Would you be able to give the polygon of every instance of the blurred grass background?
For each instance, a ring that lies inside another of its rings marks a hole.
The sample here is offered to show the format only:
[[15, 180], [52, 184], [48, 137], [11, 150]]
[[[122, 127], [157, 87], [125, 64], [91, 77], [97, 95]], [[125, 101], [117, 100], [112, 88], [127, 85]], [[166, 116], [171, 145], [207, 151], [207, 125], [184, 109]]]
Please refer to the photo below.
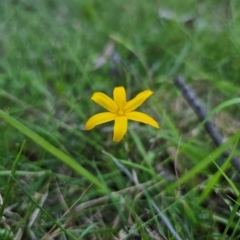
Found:
[[[182, 75], [198, 96], [207, 111], [230, 99], [238, 98], [240, 90], [240, 3], [236, 0], [195, 0], [179, 1], [175, 0], [161, 1], [153, 0], [113, 1], [79, 0], [44, 0], [40, 1], [20, 0], [1, 0], [0, 5], [0, 108], [60, 150], [62, 154], [67, 154], [100, 181], [106, 188], [102, 189], [89, 181], [50, 153], [48, 148], [43, 148], [36, 138], [32, 140], [26, 137], [23, 127], [20, 132], [7, 121], [0, 120], [1, 137], [0, 142], [0, 193], [2, 197], [0, 239], [228, 239], [240, 239], [238, 200], [239, 178], [237, 170], [232, 168], [229, 160], [221, 171], [214, 164], [225, 149], [232, 146], [232, 154], [238, 157], [239, 111], [239, 104], [233, 104], [217, 112], [214, 117], [214, 122], [226, 141], [225, 147], [216, 148], [198, 121], [193, 111], [186, 103], [172, 81], [175, 76]], [[145, 89], [153, 89], [154, 95], [139, 109], [155, 118], [161, 126], [159, 130], [130, 121], [128, 134], [123, 141], [117, 144], [112, 142], [112, 123], [102, 125], [88, 132], [83, 130], [87, 118], [103, 110], [90, 100], [94, 92], [101, 91], [111, 96], [113, 88], [120, 85], [125, 86], [129, 99]], [[155, 202], [158, 210], [152, 206]], [[139, 187], [141, 182], [145, 189]]]

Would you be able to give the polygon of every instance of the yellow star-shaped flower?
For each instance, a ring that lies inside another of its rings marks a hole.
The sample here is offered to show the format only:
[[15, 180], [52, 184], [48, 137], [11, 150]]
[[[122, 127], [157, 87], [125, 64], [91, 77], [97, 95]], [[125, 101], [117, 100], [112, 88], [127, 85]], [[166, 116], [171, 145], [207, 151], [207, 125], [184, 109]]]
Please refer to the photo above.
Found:
[[134, 110], [140, 106], [149, 96], [153, 94], [153, 92], [149, 90], [146, 90], [138, 94], [136, 97], [129, 101], [126, 100], [126, 93], [125, 88], [120, 86], [121, 87], [115, 87], [113, 93], [113, 99], [112, 99], [102, 92], [98, 92], [94, 93], [91, 99], [109, 111], [110, 112], [104, 112], [94, 115], [86, 122], [85, 129], [90, 130], [97, 125], [105, 123], [110, 121], [115, 120], [113, 138], [113, 142], [118, 142], [122, 139], [126, 132], [128, 124], [128, 120], [132, 120], [148, 124], [156, 128], [160, 128], [159, 127], [158, 123], [152, 118], [146, 114], [139, 112]]

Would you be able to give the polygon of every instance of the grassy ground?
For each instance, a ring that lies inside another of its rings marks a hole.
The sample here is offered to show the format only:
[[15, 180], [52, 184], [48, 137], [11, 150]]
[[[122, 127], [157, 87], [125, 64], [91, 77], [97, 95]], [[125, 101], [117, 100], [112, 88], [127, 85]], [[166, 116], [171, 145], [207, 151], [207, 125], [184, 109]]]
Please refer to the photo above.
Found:
[[[239, 170], [231, 166], [230, 157], [220, 169], [219, 156], [230, 147], [232, 155], [239, 156], [238, 143], [240, 128], [239, 120], [240, 38], [240, 5], [238, 0], [180, 1], [135, 0], [131, 1], [57, 0], [32, 1], [28, 0], [1, 0], [0, 5], [0, 130], [0, 183], [1, 205], [0, 239], [166, 239], [240, 239], [239, 207]], [[120, 85], [125, 86], [129, 99], [145, 89], [151, 89], [155, 94], [139, 108], [144, 112], [154, 117], [162, 127], [158, 130], [146, 125], [130, 122], [127, 134], [120, 143], [112, 142], [112, 123], [101, 125], [90, 131], [84, 131], [84, 125], [89, 117], [102, 109], [89, 99], [95, 91], [101, 91], [111, 96], [113, 88]], [[225, 141], [223, 146], [216, 148], [172, 80], [177, 75], [182, 75], [197, 95], [208, 112], [223, 103], [214, 113], [214, 120]]]

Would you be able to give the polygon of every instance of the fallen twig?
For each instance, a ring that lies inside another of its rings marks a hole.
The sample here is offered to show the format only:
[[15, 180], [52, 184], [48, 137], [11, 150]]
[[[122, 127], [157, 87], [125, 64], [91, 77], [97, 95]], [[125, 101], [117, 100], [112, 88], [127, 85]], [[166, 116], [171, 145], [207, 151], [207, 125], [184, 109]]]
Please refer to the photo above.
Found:
[[[221, 146], [223, 143], [223, 139], [221, 135], [217, 129], [212, 121], [208, 120], [206, 120], [207, 114], [204, 110], [195, 94], [191, 88], [187, 86], [183, 78], [178, 76], [174, 79], [174, 83], [176, 86], [181, 92], [183, 96], [188, 103], [194, 111], [195, 113], [198, 117], [201, 122], [204, 122], [204, 127], [206, 131], [210, 136], [212, 140], [217, 147]], [[232, 157], [232, 163], [236, 169], [240, 172], [240, 159], [235, 157]], [[230, 156], [230, 151], [225, 151], [223, 154], [223, 158], [226, 159]]]

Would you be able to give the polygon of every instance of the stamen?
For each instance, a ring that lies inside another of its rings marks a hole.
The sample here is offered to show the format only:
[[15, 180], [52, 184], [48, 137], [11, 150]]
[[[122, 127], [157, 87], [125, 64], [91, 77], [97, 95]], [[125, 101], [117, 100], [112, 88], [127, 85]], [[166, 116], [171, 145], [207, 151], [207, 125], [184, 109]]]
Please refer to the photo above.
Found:
[[120, 109], [118, 112], [119, 117], [120, 116], [123, 116], [124, 115], [124, 111]]

